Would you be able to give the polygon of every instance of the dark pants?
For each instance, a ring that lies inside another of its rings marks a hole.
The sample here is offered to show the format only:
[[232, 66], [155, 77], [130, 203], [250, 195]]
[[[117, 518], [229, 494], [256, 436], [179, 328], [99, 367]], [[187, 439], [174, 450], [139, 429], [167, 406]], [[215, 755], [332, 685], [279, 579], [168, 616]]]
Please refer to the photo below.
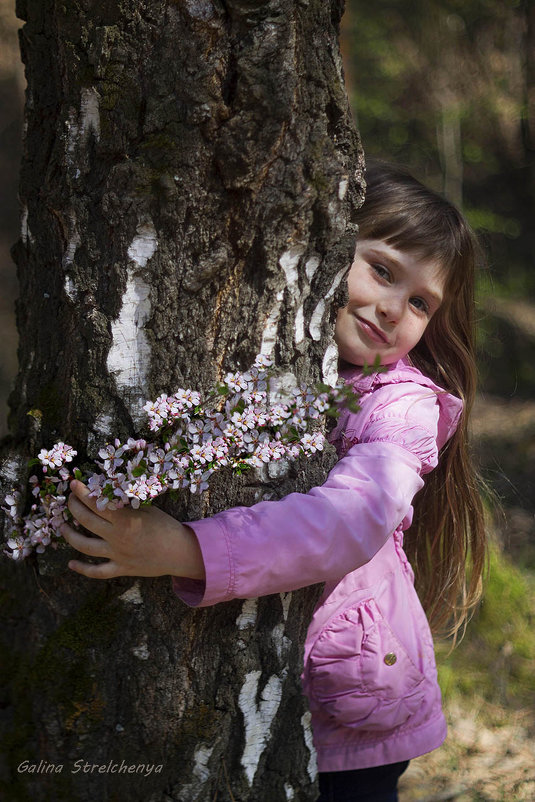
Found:
[[398, 779], [408, 766], [409, 761], [364, 769], [319, 773], [319, 779], [320, 795], [317, 802], [398, 802], [397, 787]]

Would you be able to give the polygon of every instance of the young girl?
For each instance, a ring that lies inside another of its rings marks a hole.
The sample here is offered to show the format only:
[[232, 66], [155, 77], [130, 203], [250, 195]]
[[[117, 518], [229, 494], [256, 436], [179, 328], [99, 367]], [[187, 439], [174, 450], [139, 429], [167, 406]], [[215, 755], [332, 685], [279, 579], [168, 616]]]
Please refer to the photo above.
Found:
[[[89, 538], [65, 524], [62, 531], [69, 543], [84, 554], [108, 559], [99, 566], [72, 560], [70, 568], [88, 577], [174, 575], [174, 589], [187, 604], [207, 606], [222, 601], [288, 591], [322, 581], [327, 583], [309, 628], [305, 650], [304, 688], [309, 700], [320, 775], [321, 802], [395, 802], [398, 778], [412, 758], [440, 746], [446, 734], [427, 612], [431, 627], [456, 633], [477, 600], [485, 556], [485, 534], [482, 509], [467, 451], [467, 421], [475, 393], [473, 295], [476, 243], [465, 221], [452, 205], [397, 168], [376, 166], [367, 171], [367, 199], [358, 216], [360, 235], [348, 280], [349, 302], [338, 314], [335, 332], [343, 376], [361, 397], [359, 413], [343, 412], [331, 437], [340, 458], [323, 486], [276, 501], [231, 509], [207, 519], [182, 525], [156, 507], [99, 512], [83, 484], [73, 481], [69, 507], [76, 520], [101, 539]], [[366, 375], [361, 366], [373, 364], [377, 354], [387, 370]], [[419, 596], [414, 591], [414, 569]]]

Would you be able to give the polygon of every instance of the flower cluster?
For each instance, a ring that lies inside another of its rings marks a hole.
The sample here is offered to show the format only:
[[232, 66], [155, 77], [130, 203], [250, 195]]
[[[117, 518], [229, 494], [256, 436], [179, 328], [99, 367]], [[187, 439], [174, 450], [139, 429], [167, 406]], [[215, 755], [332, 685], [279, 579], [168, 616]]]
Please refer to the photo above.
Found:
[[293, 389], [291, 398], [282, 398], [273, 387], [268, 370], [272, 362], [260, 355], [250, 370], [226, 374], [222, 383], [203, 400], [196, 390], [180, 389], [172, 395], [163, 394], [144, 406], [153, 440], [129, 438], [125, 444], [117, 440], [100, 449], [95, 463], [99, 470], [83, 476], [80, 470], [66, 468], [78, 452], [61, 441], [48, 450], [43, 449], [31, 464], [41, 465], [42, 479], [33, 474], [29, 480], [35, 500], [25, 517], [20, 514], [21, 494], [15, 491], [6, 497], [2, 509], [7, 513], [9, 534], [5, 554], [15, 560], [21, 560], [34, 550], [42, 553], [47, 545], [57, 546], [61, 523], [73, 519], [67, 507], [70, 478], [76, 477], [86, 482], [99, 510], [120, 508], [126, 505], [137, 508], [168, 491], [179, 491], [187, 488], [192, 493], [200, 493], [208, 489], [210, 477], [222, 467], [228, 467], [237, 473], [283, 459], [294, 460], [301, 454], [311, 454], [324, 448], [324, 437], [317, 427], [324, 414], [337, 414], [338, 406], [349, 401], [348, 389], [341, 384], [334, 388], [323, 386], [316, 390], [305, 387]]

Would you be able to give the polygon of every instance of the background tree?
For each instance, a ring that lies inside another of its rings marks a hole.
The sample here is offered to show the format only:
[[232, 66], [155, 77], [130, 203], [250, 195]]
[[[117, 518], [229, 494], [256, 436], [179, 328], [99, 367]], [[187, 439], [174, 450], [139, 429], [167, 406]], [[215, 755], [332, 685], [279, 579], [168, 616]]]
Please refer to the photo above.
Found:
[[[333, 314], [355, 242], [350, 213], [360, 201], [360, 152], [343, 85], [337, 38], [342, 4], [336, 0], [183, 0], [129, 0], [114, 2], [19, 0], [16, 12], [25, 22], [20, 38], [27, 79], [24, 150], [21, 178], [22, 235], [14, 250], [21, 290], [17, 308], [20, 370], [10, 402], [10, 436], [3, 444], [2, 489], [25, 477], [25, 459], [60, 438], [76, 446], [82, 459], [107, 439], [140, 431], [142, 400], [181, 386], [207, 388], [228, 369], [248, 366], [259, 351], [273, 356], [282, 370], [308, 382], [334, 372], [335, 353], [330, 342]], [[316, 593], [311, 590], [191, 612], [174, 597], [168, 580], [120, 580], [99, 584], [69, 574], [61, 551], [20, 566], [2, 564], [4, 671], [3, 680], [4, 791], [10, 800], [252, 800], [313, 799], [314, 770], [306, 712], [298, 685], [302, 642]], [[197, 517], [237, 503], [308, 488], [322, 480], [332, 457], [263, 476], [223, 477], [203, 500], [185, 498], [171, 510], [180, 518]], [[70, 773], [76, 759], [93, 764], [162, 764], [160, 774]], [[65, 766], [61, 773], [17, 773], [22, 760]]]

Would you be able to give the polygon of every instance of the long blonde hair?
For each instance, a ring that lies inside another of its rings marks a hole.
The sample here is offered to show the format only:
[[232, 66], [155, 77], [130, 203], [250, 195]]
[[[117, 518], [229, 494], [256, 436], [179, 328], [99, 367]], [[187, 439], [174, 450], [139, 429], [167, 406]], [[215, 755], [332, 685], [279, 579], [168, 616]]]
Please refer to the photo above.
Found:
[[401, 168], [381, 163], [372, 163], [366, 171], [367, 192], [364, 206], [356, 213], [361, 238], [381, 239], [401, 250], [410, 251], [439, 263], [445, 271], [444, 301], [431, 319], [422, 339], [408, 355], [412, 363], [440, 386], [463, 400], [463, 412], [456, 432], [441, 451], [437, 468], [426, 477], [425, 487], [416, 495], [414, 520], [405, 537], [405, 547], [414, 571], [416, 586], [433, 631], [456, 635], [462, 627], [481, 595], [481, 581], [487, 561], [487, 534], [478, 478], [470, 457], [468, 423], [475, 396], [477, 375], [475, 359], [475, 309], [474, 294], [475, 274], [481, 255], [476, 238], [463, 216], [451, 203], [419, 182]]

